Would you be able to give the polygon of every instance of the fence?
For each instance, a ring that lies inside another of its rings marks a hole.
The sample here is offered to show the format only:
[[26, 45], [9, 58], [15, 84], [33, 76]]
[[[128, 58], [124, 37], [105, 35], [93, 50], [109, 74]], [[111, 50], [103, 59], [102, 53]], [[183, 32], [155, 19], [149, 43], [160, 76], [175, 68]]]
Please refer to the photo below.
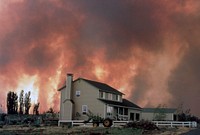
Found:
[[177, 126], [187, 127], [191, 127], [196, 128], [197, 126], [197, 122], [185, 121], [187, 122], [175, 121], [151, 121], [157, 125], [155, 126], [168, 126], [172, 127]]
[[[72, 126], [92, 126], [93, 124], [93, 122], [89, 122], [85, 123], [84, 120], [60, 120], [58, 121], [58, 125], [59, 127], [61, 123], [71, 123]], [[113, 126], [120, 126], [125, 125], [129, 122], [131, 121], [113, 121]]]
[[[157, 125], [155, 126], [165, 126], [176, 127], [174, 126], [189, 127], [196, 128], [197, 126], [197, 122], [192, 122], [188, 121], [184, 122], [176, 121], [151, 121]], [[71, 123], [73, 127], [74, 126], [80, 126], [80, 125], [84, 126], [88, 125], [86, 126], [92, 126], [93, 123], [92, 122], [86, 123], [84, 123], [84, 120], [71, 120], [73, 121], [67, 120], [59, 120], [58, 125], [59, 127], [60, 125], [60, 123]], [[131, 121], [113, 121], [113, 126], [121, 126], [125, 125], [129, 122]]]
[[72, 127], [75, 126], [82, 126], [80, 125], [85, 126], [87, 125], [88, 126], [92, 126], [92, 124], [94, 123], [90, 122], [85, 123], [84, 120], [59, 120], [58, 122], [58, 126], [60, 126], [62, 122], [63, 123], [70, 123]]

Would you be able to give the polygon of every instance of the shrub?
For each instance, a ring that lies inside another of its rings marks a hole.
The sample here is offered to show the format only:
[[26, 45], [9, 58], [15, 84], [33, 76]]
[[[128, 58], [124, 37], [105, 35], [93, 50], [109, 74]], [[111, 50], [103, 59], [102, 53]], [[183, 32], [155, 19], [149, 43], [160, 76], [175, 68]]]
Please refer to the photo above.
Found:
[[142, 121], [138, 122], [132, 122], [126, 123], [128, 124], [124, 127], [133, 128], [141, 129], [148, 130], [157, 130], [155, 129], [159, 130], [159, 129], [154, 123], [147, 121]]

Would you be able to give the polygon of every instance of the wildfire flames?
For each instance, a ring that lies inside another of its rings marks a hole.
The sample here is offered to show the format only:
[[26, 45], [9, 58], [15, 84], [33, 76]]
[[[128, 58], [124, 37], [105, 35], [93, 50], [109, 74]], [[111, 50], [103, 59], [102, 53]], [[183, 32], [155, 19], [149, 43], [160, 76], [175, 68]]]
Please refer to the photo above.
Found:
[[88, 0], [84, 1], [80, 0], [73, 1], [53, 0], [0, 0], [0, 83], [1, 89], [0, 102], [6, 111], [6, 96], [9, 90], [19, 93], [22, 89], [26, 92], [31, 90], [31, 97], [32, 103], [40, 102], [40, 112], [46, 111], [50, 106], [59, 112], [59, 94], [56, 90], [63, 85], [66, 77], [66, 73], [74, 73], [74, 78], [81, 77], [91, 79], [106, 83], [125, 93], [125, 97], [136, 103], [142, 107], [154, 107], [160, 104], [166, 104], [170, 107], [177, 107], [181, 102], [195, 114], [200, 116], [200, 110], [195, 106], [200, 102], [199, 93], [200, 85], [198, 81], [200, 78], [199, 72], [200, 66], [200, 13], [200, 1], [194, 0], [178, 0], [170, 1], [164, 0], [160, 1], [148, 0], [117, 1], [113, 0], [108, 1], [104, 0]]

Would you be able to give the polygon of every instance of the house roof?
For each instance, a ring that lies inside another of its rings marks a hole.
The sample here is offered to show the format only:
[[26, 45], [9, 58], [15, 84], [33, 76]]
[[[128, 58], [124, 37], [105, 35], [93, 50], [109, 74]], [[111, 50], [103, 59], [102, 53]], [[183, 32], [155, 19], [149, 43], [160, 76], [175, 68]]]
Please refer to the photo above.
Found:
[[143, 107], [142, 112], [151, 113], [155, 113], [161, 111], [164, 113], [174, 113], [178, 110], [174, 108], [144, 108]]
[[108, 85], [104, 83], [99, 82], [86, 79], [80, 78], [81, 79], [85, 81], [94, 86], [102, 91], [116, 94], [123, 94], [123, 93]]
[[58, 89], [58, 91], [60, 91], [65, 88], [66, 88], [66, 85], [64, 85], [64, 86]]
[[118, 106], [130, 108], [142, 109], [142, 108], [135, 104], [126, 99], [122, 99], [122, 102], [108, 100], [100, 99], [98, 99], [106, 104], [114, 106]]
[[[74, 82], [81, 79], [92, 85], [100, 90], [104, 92], [115, 93], [113, 94], [118, 94], [123, 95], [121, 94], [125, 95], [123, 93], [108, 85], [104, 83], [99, 82], [86, 79], [82, 78], [79, 78], [73, 81]], [[58, 89], [58, 91], [60, 91], [65, 88], [66, 88], [66, 85], [64, 85], [64, 86]]]

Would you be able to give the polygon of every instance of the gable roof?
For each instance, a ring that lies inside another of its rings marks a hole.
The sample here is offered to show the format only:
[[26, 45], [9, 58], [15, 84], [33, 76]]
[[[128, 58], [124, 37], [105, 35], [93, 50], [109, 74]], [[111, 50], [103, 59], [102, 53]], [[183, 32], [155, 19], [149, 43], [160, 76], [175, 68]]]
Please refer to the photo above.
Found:
[[66, 85], [64, 85], [64, 86], [58, 89], [58, 91], [60, 91], [65, 88], [66, 88]]
[[99, 82], [86, 79], [80, 78], [78, 78], [83, 80], [94, 86], [100, 90], [104, 92], [107, 92], [116, 94], [120, 94], [121, 96], [121, 94], [125, 95], [123, 93], [108, 85], [104, 83]]
[[[104, 92], [112, 93], [117, 94], [123, 95], [125, 94], [108, 85], [104, 83], [99, 82], [86, 79], [82, 78], [79, 78], [73, 81], [74, 82], [81, 79], [85, 81], [95, 87]], [[58, 91], [60, 91], [65, 88], [66, 88], [66, 85], [64, 85], [64, 86], [58, 89]]]
[[178, 110], [174, 108], [144, 108], [143, 107], [142, 112], [151, 113], [155, 113], [160, 111], [164, 113], [174, 113]]
[[130, 108], [141, 109], [143, 109], [137, 105], [126, 99], [122, 99], [122, 102], [108, 100], [100, 99], [98, 99], [106, 104], [113, 106], [118, 106]]

